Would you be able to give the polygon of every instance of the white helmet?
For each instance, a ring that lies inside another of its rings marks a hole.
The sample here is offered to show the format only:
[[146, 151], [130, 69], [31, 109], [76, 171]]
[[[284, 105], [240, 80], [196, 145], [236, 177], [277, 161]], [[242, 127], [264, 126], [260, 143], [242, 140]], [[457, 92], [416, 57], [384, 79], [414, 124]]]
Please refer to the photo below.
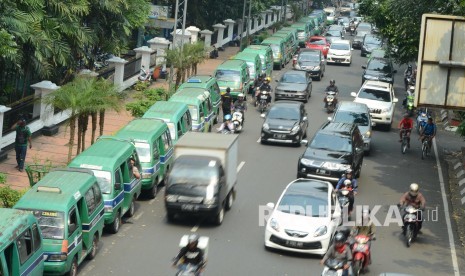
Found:
[[237, 97], [242, 97], [243, 99], [244, 95], [245, 94], [241, 93], [237, 95], [239, 96]]
[[352, 183], [352, 181], [348, 179], [344, 180], [343, 184], [346, 186], [350, 186]]
[[409, 193], [412, 197], [416, 197], [418, 195], [419, 189], [419, 185], [417, 183], [414, 183], [410, 184], [410, 189]]

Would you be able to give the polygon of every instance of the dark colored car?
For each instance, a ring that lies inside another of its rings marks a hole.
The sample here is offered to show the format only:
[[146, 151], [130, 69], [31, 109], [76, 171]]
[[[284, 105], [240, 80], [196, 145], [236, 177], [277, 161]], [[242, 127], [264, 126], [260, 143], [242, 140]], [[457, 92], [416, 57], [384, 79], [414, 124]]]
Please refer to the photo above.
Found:
[[362, 76], [362, 86], [365, 80], [377, 80], [385, 82], [392, 84], [394, 83], [394, 74], [398, 71], [394, 69], [392, 63], [390, 59], [381, 58], [377, 57], [373, 57], [368, 61], [367, 65], [362, 66], [363, 69], [365, 69]]
[[317, 131], [309, 143], [306, 150], [299, 158], [298, 165], [297, 178], [310, 178], [328, 181], [335, 183], [340, 179], [342, 174], [349, 168], [353, 169], [357, 178], [359, 177], [361, 172], [364, 154], [364, 144], [362, 135], [357, 125], [346, 123], [327, 122]]
[[360, 22], [357, 26], [357, 32], [364, 31], [371, 33], [373, 28], [371, 23], [365, 22]]
[[341, 28], [337, 29], [328, 29], [330, 30], [326, 31], [325, 36], [328, 42], [331, 43], [334, 41], [341, 40], [345, 39], [344, 38], [344, 34], [341, 30]]
[[296, 63], [294, 66], [295, 69], [298, 70], [306, 71], [311, 77], [315, 77], [319, 81], [324, 75], [325, 70], [325, 66], [324, 57], [322, 51], [314, 49], [302, 49], [299, 53], [296, 59]]
[[284, 73], [280, 80], [276, 80], [278, 84], [275, 90], [275, 101], [284, 99], [302, 101], [306, 103], [311, 96], [312, 88], [312, 80], [308, 73], [305, 71], [292, 70]]
[[363, 40], [361, 51], [361, 56], [364, 57], [371, 53], [373, 49], [382, 48], [383, 44], [383, 43], [382, 39], [374, 35], [368, 34], [366, 34]]
[[304, 103], [288, 101], [283, 101], [274, 104], [267, 113], [261, 132], [261, 143], [272, 142], [300, 145], [302, 139], [307, 136], [308, 121]]
[[352, 43], [352, 47], [355, 49], [361, 49], [362, 47], [364, 37], [366, 34], [370, 34], [370, 32], [366, 31], [357, 31], [357, 33], [355, 37], [353, 39]]

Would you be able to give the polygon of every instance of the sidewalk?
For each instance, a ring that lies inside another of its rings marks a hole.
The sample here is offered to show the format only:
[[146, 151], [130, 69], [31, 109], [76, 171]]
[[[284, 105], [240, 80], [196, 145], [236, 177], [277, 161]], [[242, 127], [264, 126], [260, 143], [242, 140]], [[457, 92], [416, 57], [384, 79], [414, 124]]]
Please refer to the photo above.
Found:
[[[45, 136], [39, 136], [32, 139], [32, 149], [27, 150], [26, 164], [42, 164], [50, 162], [53, 167], [66, 167], [67, 161], [69, 134], [69, 129], [66, 122], [60, 126], [59, 131], [56, 135], [51, 137]], [[24, 189], [29, 187], [29, 182], [26, 171], [20, 172], [14, 168], [16, 166], [15, 153], [14, 149], [8, 150], [8, 158], [0, 164], [0, 172], [7, 174], [7, 184], [16, 189]], [[105, 118], [104, 135], [112, 135], [133, 119], [132, 115], [124, 108], [120, 113], [112, 112], [107, 112]], [[239, 51], [239, 47], [227, 47], [224, 51], [220, 51], [218, 59], [209, 59], [199, 65], [197, 74], [202, 75], [211, 75], [216, 67], [224, 61], [228, 59]], [[151, 87], [162, 87], [167, 88], [169, 83], [165, 80], [157, 80]], [[91, 130], [87, 130], [86, 148], [90, 146], [90, 140]], [[75, 156], [77, 141], [76, 137], [73, 153], [73, 157]], [[92, 125], [89, 122], [89, 127]]]

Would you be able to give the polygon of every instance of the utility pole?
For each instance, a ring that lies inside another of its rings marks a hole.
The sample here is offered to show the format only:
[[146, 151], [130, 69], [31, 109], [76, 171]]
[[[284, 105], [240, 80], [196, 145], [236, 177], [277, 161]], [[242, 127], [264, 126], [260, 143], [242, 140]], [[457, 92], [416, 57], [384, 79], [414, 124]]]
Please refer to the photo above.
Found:
[[243, 8], [242, 23], [242, 30], [238, 30], [240, 31], [240, 39], [241, 37], [240, 44], [240, 50], [242, 50], [242, 44], [244, 36], [244, 34], [243, 36], [244, 32], [243, 28], [245, 24], [247, 29], [248, 28], [245, 21], [245, 15], [247, 0], [244, 0]]
[[249, 46], [250, 39], [249, 34], [250, 36], [250, 29], [251, 25], [250, 23], [252, 22], [251, 15], [251, 8], [252, 0], [249, 0], [249, 5], [248, 16], [247, 33], [247, 44], [245, 45]]
[[[181, 36], [180, 55], [181, 55], [180, 59], [182, 62], [183, 47], [184, 43], [185, 27], [186, 21], [187, 5], [187, 1], [189, 0], [184, 0], [180, 3], [179, 4], [179, 0], [176, 0], [175, 19], [173, 37], [172, 50], [178, 48], [176, 47], [177, 37], [177, 31], [179, 23], [182, 18], [181, 31], [182, 29]], [[173, 86], [174, 72], [174, 67], [173, 62], [170, 67], [169, 94], [175, 87]], [[182, 14], [181, 18], [178, 17], [178, 16], [181, 10]]]

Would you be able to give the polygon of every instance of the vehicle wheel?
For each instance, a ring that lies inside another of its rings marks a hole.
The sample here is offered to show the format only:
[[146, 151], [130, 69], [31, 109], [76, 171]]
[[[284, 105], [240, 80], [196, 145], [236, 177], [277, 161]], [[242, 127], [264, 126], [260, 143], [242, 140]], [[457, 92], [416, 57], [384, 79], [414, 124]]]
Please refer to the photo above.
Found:
[[175, 213], [171, 212], [168, 212], [167, 210], [166, 218], [167, 216], [167, 221], [169, 222], [173, 222], [175, 219]]
[[408, 225], [406, 231], [406, 246], [409, 247], [410, 247], [410, 246], [412, 242], [413, 237], [413, 233], [412, 226], [410, 225]]
[[72, 262], [71, 265], [69, 272], [66, 273], [67, 276], [76, 276], [77, 274], [78, 266], [77, 257], [74, 257]]
[[354, 276], [359, 276], [361, 274], [362, 264], [362, 260], [359, 260], [354, 263], [353, 268]]
[[119, 230], [121, 225], [121, 216], [120, 211], [118, 211], [114, 220], [110, 227], [110, 232], [114, 234], [118, 233]]
[[403, 154], [405, 154], [407, 147], [407, 141], [404, 141], [403, 139], [401, 146], [402, 155]]
[[427, 147], [424, 143], [422, 146], [422, 152], [421, 159], [423, 160], [424, 159], [426, 155]]
[[362, 51], [361, 53], [361, 57], [365, 57], [365, 53], [364, 55]]
[[134, 195], [134, 197], [130, 204], [128, 211], [126, 212], [125, 216], [129, 218], [134, 216], [135, 212], [135, 202], [136, 198]]
[[209, 125], [208, 132], [212, 132], [212, 127], [213, 126]]
[[231, 209], [235, 199], [235, 192], [234, 187], [230, 192], [228, 196], [227, 201], [226, 210], [229, 211]]
[[91, 252], [87, 255], [87, 259], [90, 260], [94, 259], [97, 253], [99, 240], [98, 238], [98, 234], [96, 233], [93, 238], [92, 243], [92, 247]]
[[322, 73], [320, 73], [320, 74], [317, 78], [318, 81], [321, 81], [322, 77]]
[[362, 165], [361, 163], [355, 172], [355, 177], [358, 178], [359, 178], [361, 174], [361, 169]]
[[220, 225], [222, 224], [224, 217], [224, 209], [226, 208], [222, 207], [221, 208], [220, 212], [216, 215], [215, 220], [215, 224], [219, 226]]
[[149, 190], [147, 190], [148, 197], [151, 199], [155, 198], [157, 194], [158, 188], [158, 178], [155, 178], [152, 184], [153, 184], [153, 187]]

